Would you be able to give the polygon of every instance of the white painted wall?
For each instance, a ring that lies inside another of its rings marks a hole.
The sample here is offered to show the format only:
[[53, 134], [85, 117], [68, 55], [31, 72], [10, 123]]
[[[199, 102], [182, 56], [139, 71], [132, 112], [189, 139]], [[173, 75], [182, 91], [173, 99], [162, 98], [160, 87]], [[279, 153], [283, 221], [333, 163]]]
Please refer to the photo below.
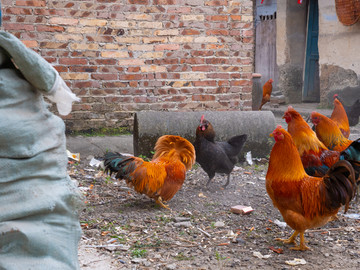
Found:
[[323, 0], [319, 0], [319, 42], [318, 42], [320, 61], [320, 67], [322, 64], [331, 65], [335, 65], [345, 69], [351, 69], [360, 76], [360, 21], [351, 26], [344, 26], [339, 20], [336, 14], [335, 5], [335, 1]]

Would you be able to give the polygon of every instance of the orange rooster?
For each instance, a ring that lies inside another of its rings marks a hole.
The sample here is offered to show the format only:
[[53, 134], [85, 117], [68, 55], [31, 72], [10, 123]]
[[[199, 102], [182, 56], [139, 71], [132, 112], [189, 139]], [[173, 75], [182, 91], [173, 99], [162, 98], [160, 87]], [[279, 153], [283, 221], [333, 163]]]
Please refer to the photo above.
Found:
[[141, 158], [132, 156], [127, 156], [116, 153], [106, 153], [104, 162], [105, 172], [116, 173], [115, 177], [119, 179], [125, 179], [127, 184], [132, 187], [139, 193], [144, 194], [151, 198], [155, 199], [158, 204], [165, 208], [170, 209], [164, 202], [169, 201], [177, 192], [182, 186], [185, 179], [186, 171], [190, 169], [195, 162], [195, 150], [193, 145], [187, 140], [179, 136], [171, 135], [164, 135], [157, 140], [155, 147], [155, 154], [150, 162], [145, 161]]
[[336, 93], [333, 98], [334, 98], [334, 108], [332, 114], [330, 118], [332, 120], [337, 124], [341, 131], [344, 136], [344, 137], [348, 138], [350, 134], [349, 122], [347, 114], [341, 102], [339, 101], [338, 96]]
[[331, 166], [339, 160], [340, 153], [336, 151], [332, 151], [327, 148], [317, 137], [314, 131], [310, 127], [299, 113], [291, 106], [289, 106], [283, 117], [288, 125], [288, 131], [291, 135], [300, 155], [303, 165], [305, 169], [306, 173], [312, 176], [323, 176], [328, 170]]
[[[323, 226], [336, 214], [344, 204], [346, 213], [349, 203], [354, 196], [356, 189], [356, 182], [353, 168], [350, 163], [344, 160], [339, 161], [331, 167], [324, 177], [313, 177], [306, 174], [301, 161], [300, 156], [290, 134], [279, 125], [270, 136], [274, 137], [275, 143], [271, 152], [269, 161], [269, 165], [266, 177], [266, 186], [267, 192], [275, 207], [278, 208], [286, 223], [296, 231], [287, 239], [275, 239], [287, 244], [294, 243], [296, 245], [290, 249], [299, 250], [306, 250], [310, 249], [306, 246], [304, 234], [307, 229]], [[295, 239], [300, 233], [300, 245], [296, 244]]]
[[261, 104], [259, 108], [259, 110], [261, 110], [263, 105], [268, 102], [270, 101], [270, 99], [272, 91], [272, 84], [273, 80], [271, 79], [269, 79], [263, 86], [263, 95]]
[[325, 146], [332, 150], [338, 151], [342, 151], [346, 149], [353, 142], [346, 138], [342, 133], [339, 127], [334, 121], [327, 117], [317, 112], [311, 112], [311, 120], [315, 126], [316, 134], [319, 140], [323, 142]]

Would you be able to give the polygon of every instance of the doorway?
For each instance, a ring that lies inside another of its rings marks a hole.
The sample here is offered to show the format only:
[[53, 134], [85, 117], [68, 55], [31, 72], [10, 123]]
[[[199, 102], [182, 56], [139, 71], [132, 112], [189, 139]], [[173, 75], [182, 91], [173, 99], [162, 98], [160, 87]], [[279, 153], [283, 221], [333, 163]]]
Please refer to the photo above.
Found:
[[319, 53], [318, 46], [319, 24], [319, 17], [318, 0], [310, 0], [308, 7], [308, 14], [307, 35], [305, 57], [304, 80], [302, 96], [302, 100], [305, 102], [320, 102], [320, 91], [319, 68]]

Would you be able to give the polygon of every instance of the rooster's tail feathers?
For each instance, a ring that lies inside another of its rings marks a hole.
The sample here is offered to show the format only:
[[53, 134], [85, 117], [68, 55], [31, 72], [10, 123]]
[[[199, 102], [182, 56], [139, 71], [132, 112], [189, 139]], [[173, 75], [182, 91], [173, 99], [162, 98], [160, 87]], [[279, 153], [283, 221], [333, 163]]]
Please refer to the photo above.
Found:
[[153, 159], [164, 156], [170, 155], [177, 156], [180, 160], [185, 166], [188, 171], [192, 166], [195, 162], [195, 150], [193, 145], [187, 140], [179, 136], [173, 135], [164, 135], [159, 138], [156, 143], [155, 148], [155, 153]]
[[108, 173], [113, 174], [111, 173], [116, 173], [116, 178], [123, 179], [125, 175], [126, 175], [130, 172], [131, 172], [136, 168], [136, 164], [134, 163], [135, 157], [126, 155], [123, 155], [119, 153], [114, 153], [110, 152], [105, 155], [104, 160], [105, 172]]
[[341, 160], [346, 160], [349, 162], [350, 162], [354, 169], [356, 178], [359, 183], [360, 181], [360, 138], [352, 142], [348, 148], [341, 152], [340, 157]]
[[345, 212], [347, 211], [349, 203], [355, 195], [356, 191], [356, 179], [354, 170], [352, 166], [349, 162], [344, 160], [340, 160], [332, 166], [324, 177], [325, 191], [326, 204], [329, 209], [335, 209], [345, 205]]

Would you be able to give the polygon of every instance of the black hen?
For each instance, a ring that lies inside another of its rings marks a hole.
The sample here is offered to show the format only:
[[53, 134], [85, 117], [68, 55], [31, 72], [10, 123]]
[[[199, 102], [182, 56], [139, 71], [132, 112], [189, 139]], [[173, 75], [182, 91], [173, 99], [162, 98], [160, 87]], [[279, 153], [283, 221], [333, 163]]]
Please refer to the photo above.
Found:
[[347, 106], [341, 98], [336, 94], [335, 93], [334, 98], [336, 97], [342, 104], [345, 110], [349, 121], [349, 125], [352, 126], [353, 126], [357, 125], [359, 121], [360, 111], [360, 99], [357, 99], [351, 106]]
[[200, 125], [196, 128], [196, 137], [194, 145], [196, 153], [196, 161], [200, 164], [203, 169], [208, 175], [209, 179], [206, 185], [208, 186], [211, 180], [212, 180], [216, 173], [224, 173], [228, 175], [227, 181], [223, 187], [225, 187], [229, 184], [230, 178], [230, 174], [233, 170], [234, 166], [238, 161], [238, 156], [247, 138], [246, 134], [241, 135], [232, 137], [226, 142], [219, 142], [215, 141], [215, 132], [211, 123], [202, 116], [200, 121]]

